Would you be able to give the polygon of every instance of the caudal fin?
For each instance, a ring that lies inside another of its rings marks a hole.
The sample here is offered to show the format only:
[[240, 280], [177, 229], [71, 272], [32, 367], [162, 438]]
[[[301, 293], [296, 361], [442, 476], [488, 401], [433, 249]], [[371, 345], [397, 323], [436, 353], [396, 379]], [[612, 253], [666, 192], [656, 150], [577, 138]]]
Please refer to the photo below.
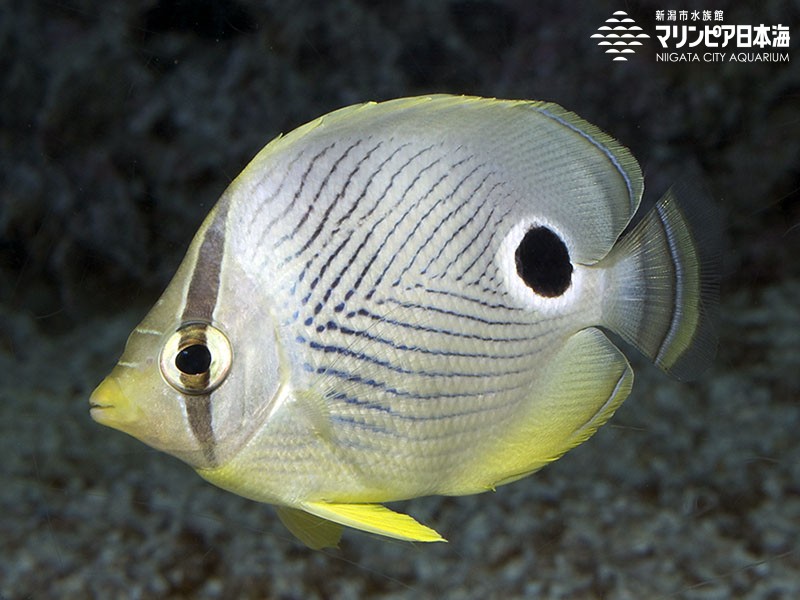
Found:
[[670, 189], [644, 218], [620, 239], [612, 251], [598, 266], [609, 268], [609, 284], [604, 301], [604, 320], [606, 325], [653, 360], [660, 368], [681, 380], [691, 379], [701, 374], [710, 364], [715, 354], [717, 342], [715, 327], [717, 314], [720, 273], [721, 220], [711, 202], [701, 194], [681, 187]]

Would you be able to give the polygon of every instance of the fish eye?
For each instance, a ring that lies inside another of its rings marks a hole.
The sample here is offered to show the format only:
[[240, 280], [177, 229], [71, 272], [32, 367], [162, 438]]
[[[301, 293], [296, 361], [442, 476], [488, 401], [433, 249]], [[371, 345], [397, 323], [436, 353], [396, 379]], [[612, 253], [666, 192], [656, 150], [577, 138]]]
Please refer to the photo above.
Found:
[[543, 226], [534, 226], [525, 233], [515, 252], [515, 263], [517, 273], [524, 283], [538, 295], [550, 298], [561, 296], [570, 287], [573, 269], [567, 247], [562, 239], [552, 230]]
[[206, 394], [214, 390], [225, 380], [232, 364], [232, 350], [227, 336], [220, 330], [209, 323], [201, 322], [190, 322], [182, 325], [168, 338], [161, 351], [160, 362], [161, 373], [167, 383], [180, 392], [192, 395]]
[[179, 351], [175, 358], [175, 366], [183, 373], [187, 375], [195, 375], [207, 372], [211, 364], [211, 353], [205, 344], [194, 344]]

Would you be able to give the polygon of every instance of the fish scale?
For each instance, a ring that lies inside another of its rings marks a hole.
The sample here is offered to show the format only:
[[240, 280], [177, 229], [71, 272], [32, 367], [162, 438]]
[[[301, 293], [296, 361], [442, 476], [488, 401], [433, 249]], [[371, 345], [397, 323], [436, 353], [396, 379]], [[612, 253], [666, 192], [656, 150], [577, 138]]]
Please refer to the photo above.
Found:
[[181, 266], [159, 302], [132, 333], [121, 360], [90, 397], [92, 417], [186, 461], [206, 480], [242, 496], [277, 505], [279, 518], [311, 548], [336, 545], [343, 525], [404, 540], [442, 541], [434, 530], [380, 504], [430, 494], [462, 495], [482, 492], [527, 476], [589, 438], [630, 393], [634, 375], [627, 359], [600, 329], [610, 329], [679, 379], [698, 375], [713, 358], [718, 261], [718, 221], [701, 195], [670, 191], [634, 226], [628, 228], [644, 191], [640, 167], [624, 146], [592, 125], [555, 104], [439, 95], [352, 106], [327, 114], [268, 144], [231, 184], [198, 231]]

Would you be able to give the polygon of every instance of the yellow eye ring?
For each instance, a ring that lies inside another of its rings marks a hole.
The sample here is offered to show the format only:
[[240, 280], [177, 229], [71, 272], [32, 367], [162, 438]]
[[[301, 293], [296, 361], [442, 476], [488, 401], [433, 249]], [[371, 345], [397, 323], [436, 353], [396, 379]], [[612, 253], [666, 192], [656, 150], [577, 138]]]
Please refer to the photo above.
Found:
[[162, 376], [169, 385], [183, 393], [193, 395], [207, 394], [221, 385], [227, 376], [232, 365], [233, 355], [231, 346], [227, 336], [220, 330], [207, 322], [188, 322], [181, 325], [166, 341], [162, 348], [159, 360]]

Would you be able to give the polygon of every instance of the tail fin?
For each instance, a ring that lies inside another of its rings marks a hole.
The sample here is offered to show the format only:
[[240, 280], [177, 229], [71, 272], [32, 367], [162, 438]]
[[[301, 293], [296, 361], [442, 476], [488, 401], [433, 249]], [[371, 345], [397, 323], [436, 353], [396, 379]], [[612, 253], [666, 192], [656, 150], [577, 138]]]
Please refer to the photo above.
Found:
[[680, 186], [669, 190], [636, 226], [622, 236], [610, 253], [598, 266], [609, 268], [610, 281], [603, 307], [604, 321], [609, 328], [640, 350], [665, 371], [684, 381], [700, 375], [710, 364], [716, 351], [716, 323], [720, 275], [721, 219], [709, 199]]

